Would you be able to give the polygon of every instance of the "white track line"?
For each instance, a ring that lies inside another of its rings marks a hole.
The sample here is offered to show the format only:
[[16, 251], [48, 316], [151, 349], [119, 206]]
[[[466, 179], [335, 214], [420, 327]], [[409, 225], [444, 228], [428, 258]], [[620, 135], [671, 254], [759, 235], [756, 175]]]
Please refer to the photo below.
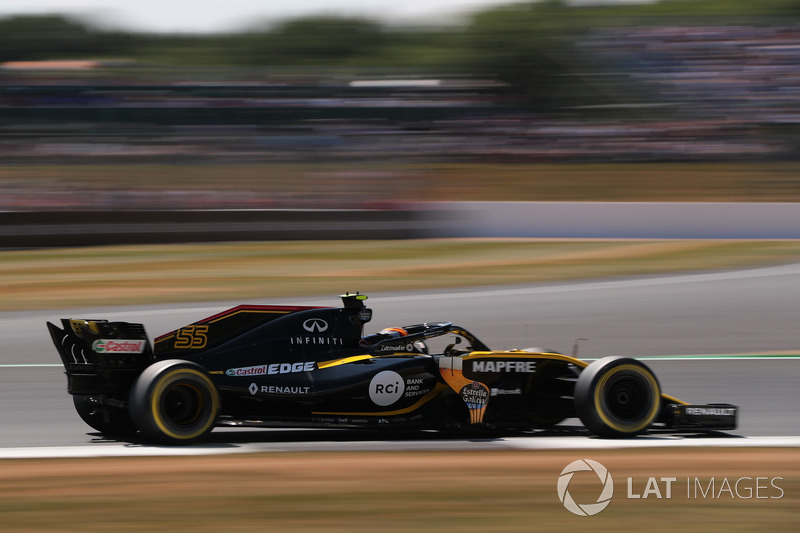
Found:
[[724, 437], [694, 437], [690, 438], [672, 435], [646, 435], [631, 439], [603, 439], [587, 437], [529, 437], [517, 439], [509, 439], [511, 446], [515, 448], [526, 449], [614, 449], [669, 448], [680, 447], [684, 448], [711, 447], [739, 448], [770, 447], [800, 447], [800, 436]]
[[441, 441], [391, 441], [284, 443], [254, 443], [239, 445], [158, 446], [117, 444], [101, 444], [84, 446], [0, 448], [0, 459], [86, 458], [103, 457], [179, 456], [190, 456], [274, 452], [376, 451], [435, 451], [503, 449], [549, 450], [610, 449], [681, 448], [719, 447], [730, 448], [786, 447], [791, 448], [800, 447], [800, 436], [729, 437], [689, 438], [677, 436], [648, 435], [626, 440], [583, 437], [525, 437], [480, 441], [455, 440]]

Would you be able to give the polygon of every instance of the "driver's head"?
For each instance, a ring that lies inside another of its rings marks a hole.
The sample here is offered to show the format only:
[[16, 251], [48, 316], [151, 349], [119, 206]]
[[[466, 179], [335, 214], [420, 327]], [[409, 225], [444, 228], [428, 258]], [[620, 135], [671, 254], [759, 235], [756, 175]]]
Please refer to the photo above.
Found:
[[387, 336], [393, 338], [404, 337], [408, 335], [407, 331], [405, 329], [401, 328], [389, 327], [391, 328], [386, 328], [380, 331], [379, 333]]

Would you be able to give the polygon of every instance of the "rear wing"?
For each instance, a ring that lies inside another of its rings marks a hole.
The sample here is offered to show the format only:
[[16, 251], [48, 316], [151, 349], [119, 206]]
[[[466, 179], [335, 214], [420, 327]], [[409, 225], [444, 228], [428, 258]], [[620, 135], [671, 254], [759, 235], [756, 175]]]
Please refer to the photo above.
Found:
[[61, 319], [62, 328], [48, 322], [47, 326], [51, 337], [64, 365], [68, 380], [68, 393], [80, 395], [104, 395], [125, 399], [132, 384], [141, 372], [155, 360], [153, 351], [143, 325], [124, 322], [110, 322], [106, 320]]

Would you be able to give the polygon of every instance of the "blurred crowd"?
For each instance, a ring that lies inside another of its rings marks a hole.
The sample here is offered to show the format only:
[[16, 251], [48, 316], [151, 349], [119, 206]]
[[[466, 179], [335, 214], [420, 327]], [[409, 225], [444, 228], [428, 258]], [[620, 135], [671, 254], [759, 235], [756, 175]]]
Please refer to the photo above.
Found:
[[691, 26], [681, 27], [639, 28], [602, 32], [586, 42], [586, 46], [601, 50], [631, 77], [652, 87], [663, 101], [679, 103], [682, 108], [704, 117], [765, 123], [800, 123], [800, 68], [800, 27]]
[[[614, 105], [545, 109], [510, 98], [499, 83], [466, 77], [290, 80], [266, 78], [219, 81], [122, 78], [102, 65], [80, 65], [79, 71], [37, 70], [8, 64], [0, 74], [0, 158], [10, 165], [149, 162], [270, 163], [320, 163], [358, 161], [393, 163], [464, 162], [561, 162], [696, 161], [788, 159], [796, 158], [800, 115], [800, 29], [793, 27], [689, 26], [606, 29], [589, 34], [580, 44], [604, 68], [586, 75], [598, 90], [619, 95]], [[257, 207], [301, 204], [302, 193], [288, 191], [280, 201], [243, 192], [214, 192], [173, 192], [105, 193], [93, 199], [103, 205], [143, 206], [168, 205]], [[46, 198], [18, 183], [5, 189], [0, 209], [49, 204]], [[358, 185], [368, 182], [391, 189], [394, 176], [355, 180]], [[346, 197], [354, 181], [344, 178], [332, 196]], [[61, 207], [69, 194], [58, 190]], [[75, 194], [75, 203], [91, 201]], [[382, 196], [376, 191], [370, 202]]]

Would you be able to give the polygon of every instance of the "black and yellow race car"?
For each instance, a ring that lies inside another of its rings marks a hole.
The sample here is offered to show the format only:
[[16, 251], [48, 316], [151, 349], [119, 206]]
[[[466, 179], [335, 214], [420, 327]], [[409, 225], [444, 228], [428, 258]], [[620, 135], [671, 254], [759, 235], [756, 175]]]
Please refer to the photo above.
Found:
[[628, 357], [607, 357], [591, 363], [553, 351], [537, 349], [497, 351], [489, 348], [468, 330], [449, 322], [420, 323], [363, 335], [363, 326], [373, 318], [364, 294], [344, 294], [342, 307], [274, 306], [241, 305], [156, 338], [151, 344], [142, 324], [82, 319], [62, 319], [61, 327], [48, 323], [49, 332], [66, 369], [69, 390], [79, 415], [90, 426], [103, 434], [170, 443], [198, 442], [216, 426], [383, 427], [520, 430], [551, 427], [568, 418], [578, 417], [589, 431], [601, 437], [632, 437], [655, 427], [679, 431], [733, 430], [736, 426], [737, 408], [729, 404], [690, 405], [663, 393], [655, 375], [644, 363]]

